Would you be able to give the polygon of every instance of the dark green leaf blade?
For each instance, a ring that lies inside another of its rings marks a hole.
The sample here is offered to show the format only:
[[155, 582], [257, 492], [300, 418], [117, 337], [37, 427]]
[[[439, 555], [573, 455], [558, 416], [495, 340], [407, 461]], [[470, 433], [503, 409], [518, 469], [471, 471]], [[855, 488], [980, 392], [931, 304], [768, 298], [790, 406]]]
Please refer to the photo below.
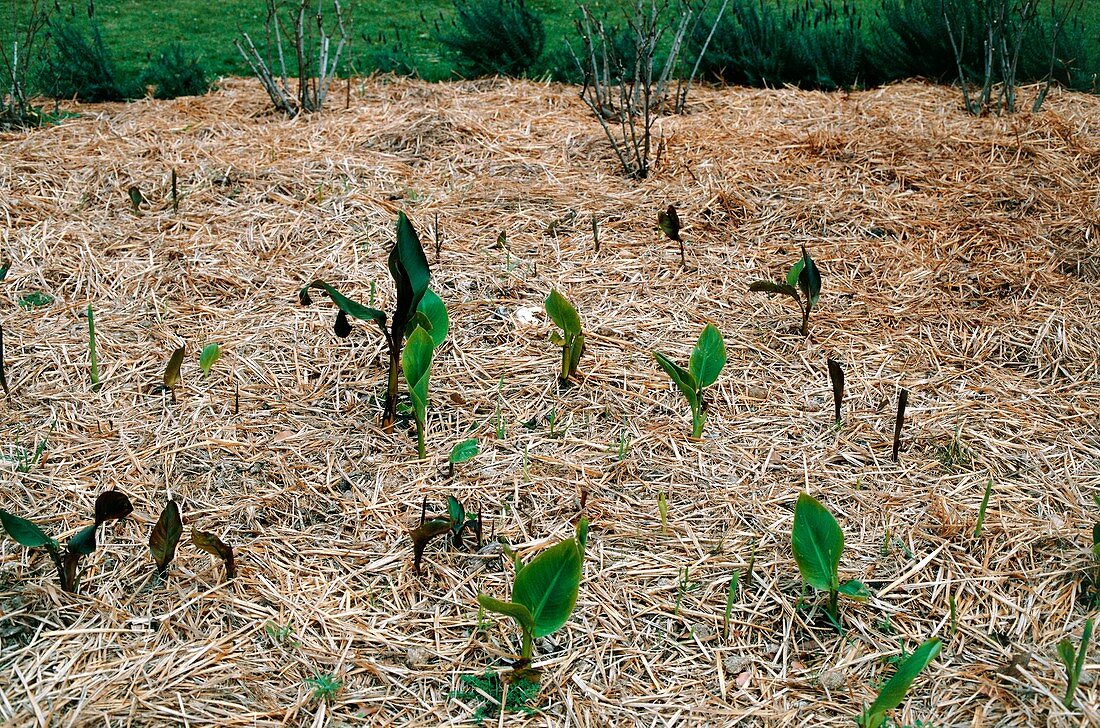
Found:
[[691, 355], [688, 368], [700, 389], [707, 387], [715, 382], [726, 363], [727, 357], [724, 341], [718, 329], [712, 324], [706, 324]]
[[678, 242], [682, 242], [680, 234], [681, 225], [675, 205], [669, 204], [665, 211], [658, 211], [658, 226], [667, 237], [672, 240]]
[[388, 266], [395, 285], [397, 297], [392, 326], [395, 338], [404, 335], [409, 322], [413, 317], [430, 281], [430, 270], [421, 244], [413, 226], [404, 212], [399, 212], [396, 240], [388, 258]]
[[336, 289], [322, 280], [315, 280], [301, 289], [299, 293], [299, 302], [303, 305], [310, 305], [312, 301], [308, 292], [311, 288], [325, 291], [342, 312], [359, 320], [375, 322], [384, 329], [386, 324], [387, 318], [385, 313], [376, 309], [362, 305], [344, 296]]
[[524, 566], [515, 579], [512, 596], [512, 601], [524, 605], [530, 612], [534, 621], [534, 637], [541, 637], [551, 634], [566, 623], [577, 600], [582, 567], [581, 551], [575, 539], [569, 538], [542, 552]]
[[424, 292], [417, 309], [417, 316], [408, 323], [406, 334], [411, 334], [416, 325], [421, 325], [431, 336], [436, 349], [444, 342], [449, 331], [449, 316], [445, 305], [438, 295], [429, 289]]
[[832, 386], [834, 398], [834, 416], [837, 423], [841, 423], [841, 409], [845, 383], [844, 372], [839, 362], [831, 358], [827, 358], [827, 364], [829, 376]]
[[182, 535], [183, 524], [178, 507], [174, 500], [169, 500], [161, 514], [150, 535], [149, 542], [149, 547], [156, 563], [159, 573], [163, 575], [174, 558], [177, 545]]
[[555, 289], [552, 289], [544, 304], [546, 312], [554, 323], [568, 336], [575, 336], [581, 333], [581, 323], [577, 312], [574, 306]]
[[798, 281], [799, 287], [808, 299], [810, 308], [815, 307], [819, 299], [822, 285], [820, 274], [815, 263], [803, 245], [801, 249], [803, 256], [802, 260], [803, 264], [802, 268], [798, 274]]
[[235, 578], [237, 574], [233, 549], [213, 533], [201, 531], [192, 526], [191, 533], [191, 541], [197, 547], [223, 560], [226, 570], [227, 579]]
[[693, 409], [698, 405], [698, 386], [693, 375], [687, 370], [681, 367], [660, 352], [653, 352], [654, 357], [661, 367], [669, 376], [684, 395]]
[[448, 514], [452, 522], [452, 525], [457, 525], [461, 526], [465, 520], [465, 509], [459, 500], [453, 496], [448, 496], [447, 503]]
[[789, 287], [793, 289], [797, 288], [800, 275], [805, 265], [805, 260], [801, 257], [791, 268], [788, 272], [786, 278], [786, 282]]
[[434, 344], [432, 338], [423, 328], [417, 327], [409, 337], [401, 356], [401, 363], [409, 389], [414, 408], [418, 418], [423, 421], [427, 406], [429, 374], [434, 350]]
[[97, 549], [96, 534], [97, 524], [92, 524], [82, 529], [69, 539], [66, 547], [69, 552], [85, 556], [89, 555]]
[[480, 451], [478, 439], [472, 438], [458, 443], [453, 447], [449, 457], [450, 464], [459, 464], [467, 461], [478, 455]]
[[930, 639], [924, 643], [898, 667], [897, 671], [883, 687], [875, 700], [863, 714], [873, 720], [878, 719], [879, 724], [887, 711], [894, 709], [901, 704], [909, 687], [919, 674], [939, 653], [941, 646], [940, 639]]
[[523, 630], [531, 634], [535, 634], [535, 619], [525, 605], [514, 602], [506, 602], [492, 598], [480, 592], [477, 597], [480, 606], [489, 611], [505, 615], [515, 620]]
[[838, 588], [837, 570], [844, 543], [844, 536], [834, 517], [820, 502], [803, 492], [797, 501], [792, 532], [792, 548], [797, 565], [805, 582], [820, 590], [827, 591]]
[[95, 504], [95, 522], [100, 524], [108, 520], [114, 520], [124, 518], [132, 513], [134, 509], [130, 499], [122, 491], [112, 490], [100, 494], [97, 498]]
[[30, 521], [14, 515], [0, 508], [0, 524], [10, 537], [23, 546], [33, 548], [53, 545], [54, 541], [48, 536], [36, 525]]

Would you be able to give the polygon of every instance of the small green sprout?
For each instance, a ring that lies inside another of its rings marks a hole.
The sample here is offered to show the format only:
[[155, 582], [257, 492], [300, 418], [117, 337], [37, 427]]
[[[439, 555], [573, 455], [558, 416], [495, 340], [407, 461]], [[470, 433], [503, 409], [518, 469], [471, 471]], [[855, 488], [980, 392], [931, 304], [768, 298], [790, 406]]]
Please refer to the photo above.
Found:
[[678, 243], [681, 260], [681, 266], [686, 267], [685, 245], [680, 233], [681, 225], [675, 205], [669, 204], [665, 211], [658, 211], [658, 226], [661, 230], [669, 239]]
[[667, 519], [668, 515], [668, 503], [665, 491], [660, 491], [657, 500], [662, 532], [667, 532], [668, 528], [668, 523]]
[[792, 267], [788, 273], [784, 282], [778, 282], [760, 280], [752, 283], [749, 288], [750, 291], [782, 294], [793, 298], [799, 306], [802, 314], [801, 335], [807, 337], [810, 313], [817, 304], [821, 290], [821, 276], [815, 263], [803, 244], [801, 248], [802, 256]]
[[896, 672], [883, 686], [873, 703], [856, 718], [856, 723], [861, 728], [880, 728], [886, 720], [886, 713], [900, 705], [912, 683], [923, 669], [936, 657], [941, 648], [940, 639], [932, 639], [925, 642], [911, 655], [900, 664]]
[[568, 621], [577, 600], [588, 531], [588, 520], [582, 517], [577, 525], [575, 537], [563, 541], [539, 554], [524, 566], [516, 555], [514, 559], [515, 573], [511, 601], [505, 602], [479, 592], [477, 600], [484, 609], [510, 617], [521, 627], [522, 637], [521, 663], [525, 668], [532, 658], [533, 640], [551, 634], [559, 629]]
[[556, 290], [552, 290], [545, 302], [545, 310], [555, 325], [561, 329], [561, 333], [553, 332], [550, 340], [562, 349], [562, 358], [559, 382], [563, 385], [568, 384], [571, 378], [575, 376], [579, 360], [583, 354], [585, 346], [585, 339], [578, 313], [572, 304]]
[[1058, 657], [1066, 669], [1067, 677], [1067, 688], [1063, 703], [1066, 708], [1072, 710], [1074, 706], [1074, 697], [1084, 666], [1086, 656], [1094, 625], [1093, 619], [1088, 619], [1085, 623], [1079, 650], [1075, 653], [1072, 644], [1069, 639], [1063, 639], [1057, 644]]
[[839, 561], [844, 545], [844, 535], [834, 517], [820, 502], [804, 492], [799, 495], [796, 505], [792, 533], [792, 548], [797, 565], [804, 581], [814, 588], [828, 593], [827, 611], [834, 624], [839, 626], [838, 595], [842, 594], [857, 601], [866, 601], [871, 594], [866, 586], [858, 580], [850, 580], [841, 585], [838, 576]]
[[975, 529], [973, 534], [975, 538], [980, 537], [986, 514], [987, 507], [990, 499], [993, 483], [992, 479], [987, 479], [987, 481], [983, 497], [979, 510]]
[[713, 324], [706, 324], [691, 355], [687, 369], [682, 368], [660, 352], [653, 352], [654, 357], [687, 399], [692, 413], [692, 438], [701, 438], [706, 416], [707, 407], [703, 397], [703, 390], [715, 382], [727, 360], [725, 344], [719, 331]]
[[87, 309], [89, 348], [90, 372], [90, 377], [92, 385], [92, 391], [99, 391], [100, 387], [100, 381], [97, 357], [96, 338], [95, 331], [94, 314], [90, 304]]
[[163, 377], [163, 387], [168, 390], [171, 394], [172, 401], [175, 402], [175, 388], [181, 380], [181, 369], [185, 353], [185, 346], [180, 346], [174, 350], [166, 367]]
[[224, 542], [216, 535], [212, 533], [201, 531], [192, 526], [191, 531], [191, 541], [194, 546], [222, 560], [225, 567], [227, 580], [235, 579], [237, 573], [235, 558], [232, 547]]
[[36, 291], [25, 295], [20, 300], [18, 305], [25, 310], [29, 310], [49, 305], [54, 301], [54, 298], [48, 294]]
[[725, 608], [723, 616], [722, 627], [722, 631], [723, 639], [728, 639], [730, 631], [730, 624], [735, 600], [738, 592], [739, 572], [734, 571], [732, 575], [729, 583]]
[[409, 388], [416, 425], [418, 456], [422, 459], [426, 458], [426, 444], [425, 439], [426, 417], [430, 371], [435, 345], [431, 335], [418, 325], [408, 339], [401, 356], [402, 369]]
[[208, 376], [210, 371], [213, 366], [219, 359], [221, 355], [220, 345], [216, 343], [211, 343], [204, 347], [200, 355], [199, 367], [202, 372], [204, 377]]
[[491, 720], [496, 721], [502, 713], [518, 713], [530, 716], [538, 713], [535, 703], [540, 689], [539, 682], [524, 675], [506, 675], [504, 679], [492, 670], [488, 670], [482, 675], [461, 675], [461, 682], [467, 689], [453, 691], [452, 698], [479, 703], [472, 717], [473, 723], [480, 726]]
[[264, 630], [268, 637], [277, 645], [285, 645], [296, 646], [297, 644], [294, 638], [294, 630], [291, 624], [280, 625], [272, 621], [267, 621], [264, 626]]
[[343, 687], [343, 682], [339, 678], [332, 674], [324, 673], [317, 673], [314, 677], [305, 679], [304, 682], [313, 688], [313, 699], [328, 702], [332, 702]]
[[456, 444], [452, 449], [448, 459], [449, 471], [449, 476], [454, 477], [455, 465], [466, 462], [477, 456], [480, 452], [479, 441], [475, 438], [470, 438]]
[[423, 504], [418, 527], [410, 531], [410, 538], [413, 543], [414, 553], [414, 571], [419, 573], [424, 551], [429, 542], [435, 537], [450, 533], [453, 546], [460, 549], [464, 548], [464, 534], [469, 531], [474, 537], [474, 548], [480, 548], [482, 540], [482, 517], [480, 510], [475, 517], [467, 513], [462, 503], [452, 496], [447, 497], [447, 514], [426, 518], [427, 500]]
[[107, 491], [98, 496], [95, 503], [95, 522], [79, 531], [69, 539], [64, 549], [52, 538], [47, 535], [34, 523], [0, 509], [0, 525], [11, 538], [26, 548], [45, 548], [56, 568], [60, 586], [65, 592], [76, 593], [79, 582], [78, 566], [80, 559], [93, 553], [97, 549], [96, 532], [99, 525], [107, 521], [124, 518], [134, 511], [128, 496], [119, 491]]

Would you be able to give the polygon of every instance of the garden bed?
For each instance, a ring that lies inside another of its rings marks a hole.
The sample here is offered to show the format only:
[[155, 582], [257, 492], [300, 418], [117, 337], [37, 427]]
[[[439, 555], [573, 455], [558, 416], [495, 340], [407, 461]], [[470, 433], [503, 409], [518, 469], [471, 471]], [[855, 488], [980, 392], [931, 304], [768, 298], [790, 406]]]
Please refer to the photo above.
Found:
[[[113, 487], [129, 493], [137, 512], [105, 529], [75, 597], [57, 588], [48, 558], [0, 536], [0, 716], [12, 724], [445, 725], [468, 722], [477, 708], [462, 677], [502, 669], [519, 648], [510, 623], [478, 612], [477, 591], [506, 596], [511, 566], [432, 543], [417, 576], [408, 537], [426, 498], [438, 512], [449, 494], [484, 512], [486, 537], [505, 535], [525, 556], [569, 535], [582, 505], [591, 525], [579, 602], [567, 627], [536, 644], [541, 713], [508, 724], [846, 725], [873, 696], [900, 653], [938, 636], [944, 647], [895, 716], [898, 725], [1091, 725], [1100, 720], [1100, 685], [1085, 674], [1072, 715], [1060, 705], [1066, 679], [1054, 647], [1065, 636], [1077, 641], [1092, 601], [1091, 531], [1100, 484], [1100, 255], [1100, 97], [1054, 92], [1041, 114], [973, 119], [952, 89], [911, 83], [852, 94], [707, 88], [694, 92], [687, 116], [661, 118], [657, 171], [641, 184], [622, 179], [603, 134], [570, 87], [509, 80], [443, 84], [378, 78], [340, 88], [330, 113], [293, 120], [271, 115], [258, 83], [229, 79], [210, 97], [73, 108], [80, 115], [48, 129], [0, 136], [0, 256], [14, 263], [0, 287], [9, 397], [0, 401], [0, 505], [67, 537], [85, 524], [97, 494]], [[433, 363], [427, 463], [416, 461], [415, 438], [378, 428], [386, 347], [374, 328], [356, 324], [348, 340], [332, 336], [332, 306], [298, 307], [297, 288], [322, 277], [360, 301], [393, 298], [385, 263], [398, 209], [408, 212], [426, 245], [435, 289], [450, 308], [451, 334]], [[848, 539], [839, 570], [872, 588], [870, 602], [841, 604], [845, 637], [819, 625], [820, 595], [802, 590], [789, 539], [798, 491], [815, 494], [835, 513]], [[691, 441], [686, 407], [650, 354], [657, 348], [682, 362], [707, 321], [723, 331], [730, 363], [713, 388], [704, 439]], [[169, 493], [182, 503], [183, 519], [236, 545], [239, 576], [228, 584], [212, 557], [183, 545], [167, 581], [159, 580], [145, 543]], [[561, 390], [543, 302], [553, 286], [575, 303], [588, 335], [579, 385]], [[803, 339], [792, 302], [747, 292], [750, 281], [783, 275], [805, 244], [823, 273], [822, 297]], [[656, 212], [673, 202], [681, 213], [688, 267], [656, 227]], [[834, 428], [826, 358], [842, 361], [848, 381], [843, 426]], [[155, 389], [173, 348], [188, 347], [175, 402]], [[86, 311], [94, 307], [102, 389], [90, 391]], [[477, 436], [482, 452], [447, 478], [446, 457], [454, 443]], [[911, 392], [899, 462], [889, 459], [899, 389]], [[720, 630], [732, 573], [743, 576], [728, 640]], [[343, 685], [330, 703], [316, 698], [308, 678], [333, 674]], [[198, 353], [210, 341], [225, 351], [207, 378], [198, 372]], [[972, 535], [987, 480], [994, 482], [982, 534]], [[179, 211], [170, 204], [171, 169], [179, 171]], [[443, 241], [437, 257], [431, 231], [437, 215]], [[141, 189], [140, 215], [133, 213], [129, 187]]]

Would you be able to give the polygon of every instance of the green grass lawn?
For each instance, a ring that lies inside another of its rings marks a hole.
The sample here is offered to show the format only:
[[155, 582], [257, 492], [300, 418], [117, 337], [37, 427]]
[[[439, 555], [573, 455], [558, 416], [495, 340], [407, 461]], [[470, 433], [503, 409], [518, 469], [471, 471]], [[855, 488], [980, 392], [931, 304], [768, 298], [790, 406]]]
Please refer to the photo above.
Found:
[[[135, 78], [158, 50], [176, 40], [200, 55], [207, 70], [214, 75], [247, 75], [250, 70], [232, 43], [242, 28], [258, 41], [264, 34], [265, 3], [261, 0], [173, 0], [165, 3], [146, 0], [95, 0], [95, 14], [118, 69], [126, 78]], [[414, 3], [346, 0], [342, 1], [353, 30], [350, 49], [344, 57], [345, 72], [364, 74], [376, 70], [414, 70], [422, 77], [435, 80], [455, 76], [454, 62], [438, 39], [437, 27], [448, 28], [454, 15], [452, 0], [420, 0]], [[547, 38], [542, 61], [531, 73], [538, 77], [556, 69], [572, 72], [572, 62], [564, 44], [577, 41], [573, 21], [578, 0], [527, 0], [530, 7], [543, 15]], [[1095, 43], [1094, 57], [1100, 58], [1100, 0], [1083, 0], [1082, 19]], [[10, 37], [10, 24], [5, 23], [0, 30], [0, 38]], [[880, 0], [859, 0], [872, 9], [879, 7]], [[83, 15], [84, 1], [77, 0], [78, 18]], [[5, 0], [17, 4], [26, 0]]]

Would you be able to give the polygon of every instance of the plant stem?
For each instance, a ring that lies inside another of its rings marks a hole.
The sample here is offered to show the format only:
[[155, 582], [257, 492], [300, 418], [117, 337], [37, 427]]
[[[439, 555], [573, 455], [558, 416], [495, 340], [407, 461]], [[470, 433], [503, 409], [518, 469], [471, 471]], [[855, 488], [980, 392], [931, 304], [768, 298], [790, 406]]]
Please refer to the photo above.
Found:
[[523, 629], [522, 646], [522, 650], [521, 657], [524, 659], [529, 661], [532, 657], [533, 634], [529, 630]]
[[387, 434], [392, 433], [394, 424], [396, 420], [398, 391], [398, 378], [400, 363], [400, 351], [395, 347], [393, 338], [387, 333], [387, 342], [389, 346], [390, 358], [387, 391], [383, 409], [382, 428]]
[[418, 455], [421, 460], [426, 459], [425, 432], [425, 426], [423, 421], [419, 418], [417, 418], [416, 423], [418, 450]]
[[570, 356], [572, 349], [573, 341], [571, 337], [566, 337], [562, 349], [562, 362], [560, 378], [561, 382], [564, 384], [568, 382], [570, 371]]
[[829, 596], [827, 609], [834, 622], [839, 625], [838, 604], [838, 589], [831, 589], [829, 592]]

